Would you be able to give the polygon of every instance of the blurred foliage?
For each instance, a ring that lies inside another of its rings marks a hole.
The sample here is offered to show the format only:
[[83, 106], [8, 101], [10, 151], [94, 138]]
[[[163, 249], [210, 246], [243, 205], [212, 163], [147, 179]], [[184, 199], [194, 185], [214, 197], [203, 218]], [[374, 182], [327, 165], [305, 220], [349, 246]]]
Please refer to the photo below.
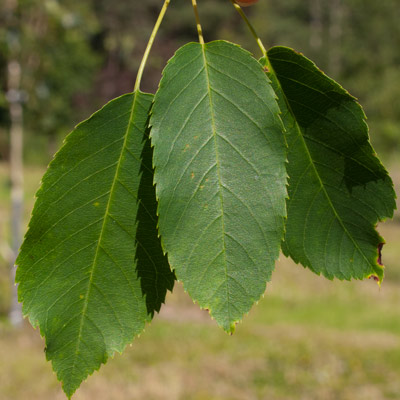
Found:
[[[0, 159], [8, 159], [7, 145], [8, 109], [6, 93], [7, 89], [7, 62], [18, 59], [23, 69], [22, 94], [25, 104], [26, 159], [44, 163], [56, 149], [57, 143], [73, 126], [112, 98], [132, 90], [138, 66], [152, 28], [162, 4], [162, 0], [130, 1], [116, 0], [112, 2], [104, 0], [0, 0]], [[246, 10], [267, 47], [277, 44], [290, 46], [310, 57], [324, 70], [360, 99], [369, 118], [373, 142], [379, 152], [392, 153], [400, 142], [400, 85], [400, 52], [400, 8], [397, 0], [378, 2], [374, 0], [287, 0], [283, 2], [263, 0]], [[152, 92], [156, 90], [162, 69], [177, 48], [188, 41], [197, 40], [193, 12], [189, 0], [173, 0], [168, 11], [150, 57], [142, 85], [143, 90]], [[260, 53], [246, 27], [228, 0], [199, 0], [198, 4], [206, 41], [219, 38], [237, 42], [252, 51], [257, 58]]]
[[314, 60], [320, 68], [339, 82], [353, 95], [358, 98], [367, 114], [371, 132], [371, 139], [378, 152], [383, 152], [387, 156], [400, 146], [400, 103], [398, 99], [400, 94], [400, 52], [396, 50], [400, 48], [400, 9], [398, 0], [386, 0], [382, 3], [371, 0], [289, 0], [282, 2], [269, 1], [260, 1], [258, 9], [253, 18], [258, 31], [266, 46], [281, 44], [294, 48]]
[[[7, 87], [7, 65], [10, 60], [18, 61], [22, 68], [22, 73], [20, 99], [25, 103], [25, 120], [27, 149], [43, 152], [43, 148], [38, 148], [35, 144], [44, 142], [36, 139], [41, 136], [48, 136], [51, 143], [58, 134], [70, 128], [71, 117], [79, 111], [79, 95], [90, 91], [94, 82], [93, 77], [101, 66], [101, 57], [93, 51], [90, 41], [92, 35], [98, 28], [98, 22], [92, 15], [92, 11], [87, 3], [73, 0], [61, 2], [53, 0], [40, 1], [32, 0], [2, 0], [4, 4], [0, 12], [0, 48], [2, 49], [0, 59], [0, 78], [1, 86], [5, 91]], [[8, 123], [4, 109], [8, 106], [4, 102], [0, 102], [4, 112], [0, 112], [3, 117], [0, 122], [4, 125]], [[86, 115], [82, 112], [81, 117]]]

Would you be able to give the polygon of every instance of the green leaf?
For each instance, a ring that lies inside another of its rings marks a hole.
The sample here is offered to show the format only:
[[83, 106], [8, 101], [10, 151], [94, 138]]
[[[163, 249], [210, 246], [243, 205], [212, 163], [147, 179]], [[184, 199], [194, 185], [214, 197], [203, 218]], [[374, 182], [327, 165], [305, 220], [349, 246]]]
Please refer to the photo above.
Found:
[[23, 303], [23, 311], [46, 338], [46, 353], [67, 395], [71, 396], [83, 380], [117, 351], [121, 352], [128, 343], [143, 330], [145, 322], [150, 320], [155, 310], [159, 311], [167, 290], [172, 289], [174, 277], [164, 256], [157, 236], [155, 191], [152, 182], [151, 149], [146, 130], [148, 114], [154, 96], [137, 92], [113, 100], [89, 119], [81, 124], [68, 136], [64, 145], [50, 165], [39, 190], [30, 225], [18, 259], [17, 280], [19, 284], [19, 298]]
[[229, 42], [217, 41], [205, 45], [191, 43], [182, 47], [168, 63], [155, 98], [150, 125], [154, 156], [156, 191], [158, 200], [159, 228], [164, 249], [168, 254], [170, 264], [193, 299], [199, 302], [201, 307], [209, 309], [211, 314], [226, 331], [234, 331], [234, 325], [264, 292], [279, 253], [285, 213], [286, 179], [285, 163], [286, 151], [282, 124], [278, 115], [279, 111], [273, 90], [259, 63], [247, 52]]
[[275, 46], [267, 54], [273, 69], [269, 74], [279, 99], [282, 116], [287, 132], [288, 153], [289, 197], [287, 202], [288, 214], [285, 239], [283, 243], [284, 253], [313, 271], [329, 278], [349, 279], [354, 278], [361, 279], [372, 276], [381, 281], [383, 277], [383, 268], [380, 257], [380, 251], [384, 242], [375, 229], [376, 222], [392, 217], [395, 206], [395, 196], [391, 179], [377, 157], [369, 142], [368, 129], [363, 110], [354, 98], [340, 86], [321, 72], [310, 60], [288, 48]]

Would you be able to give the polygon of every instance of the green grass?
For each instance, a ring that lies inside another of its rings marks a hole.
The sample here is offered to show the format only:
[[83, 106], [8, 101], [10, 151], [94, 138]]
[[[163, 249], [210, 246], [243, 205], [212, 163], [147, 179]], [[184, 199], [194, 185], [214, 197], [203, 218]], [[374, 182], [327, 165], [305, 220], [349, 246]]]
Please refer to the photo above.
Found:
[[[373, 280], [348, 282], [330, 281], [318, 276], [282, 257], [264, 296], [238, 326], [233, 336], [226, 335], [209, 317], [207, 312], [199, 310], [178, 284], [167, 300], [167, 304], [142, 335], [121, 355], [117, 355], [84, 383], [73, 399], [80, 400], [143, 400], [344, 400], [363, 400], [400, 399], [400, 222], [388, 222], [379, 228], [387, 242], [382, 253], [386, 267], [386, 277], [380, 289]], [[3, 319], [0, 324], [0, 400], [32, 399], [51, 400], [64, 399], [60, 386], [45, 359], [43, 339], [27, 323], [21, 331], [14, 331]], [[0, 167], [0, 218], [7, 218], [7, 202], [4, 167]], [[42, 170], [27, 171], [27, 199], [35, 192]], [[32, 206], [32, 200], [26, 204]]]

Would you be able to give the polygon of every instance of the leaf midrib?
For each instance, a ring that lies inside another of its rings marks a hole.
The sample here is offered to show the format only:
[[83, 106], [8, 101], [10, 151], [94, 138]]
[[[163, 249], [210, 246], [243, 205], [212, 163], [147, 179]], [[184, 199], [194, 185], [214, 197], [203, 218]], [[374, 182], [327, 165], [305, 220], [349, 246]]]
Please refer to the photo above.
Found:
[[225, 227], [224, 212], [224, 202], [222, 193], [223, 187], [221, 176], [219, 156], [219, 150], [217, 140], [217, 136], [215, 120], [215, 113], [212, 100], [211, 87], [209, 72], [209, 68], [205, 48], [205, 44], [200, 44], [205, 67], [205, 71], [207, 84], [207, 88], [210, 106], [211, 120], [214, 141], [214, 145], [216, 157], [217, 173], [219, 189], [219, 195], [221, 207], [221, 221], [222, 237], [224, 260], [225, 281], [226, 289], [226, 294], [228, 310], [228, 319], [231, 320], [230, 302], [228, 278], [228, 271], [226, 253]]
[[112, 201], [116, 183], [117, 182], [122, 162], [122, 157], [127, 148], [127, 142], [131, 126], [133, 123], [134, 112], [136, 107], [137, 97], [139, 93], [138, 89], [134, 94], [130, 115], [125, 134], [124, 135], [124, 139], [117, 165], [112, 185], [109, 193], [109, 197], [104, 215], [103, 223], [101, 229], [92, 265], [83, 306], [80, 322], [77, 342], [74, 360], [72, 367], [73, 371], [75, 368], [75, 362], [76, 362], [82, 340], [82, 332], [90, 295], [93, 284], [93, 279], [97, 264], [97, 261], [103, 238], [108, 218], [109, 218], [109, 211]]

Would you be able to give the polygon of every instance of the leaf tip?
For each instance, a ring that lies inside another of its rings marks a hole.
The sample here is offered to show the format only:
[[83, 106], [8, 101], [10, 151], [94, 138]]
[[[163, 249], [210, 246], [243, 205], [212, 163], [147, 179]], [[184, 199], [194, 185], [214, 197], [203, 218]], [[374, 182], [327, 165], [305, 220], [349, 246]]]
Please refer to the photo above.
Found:
[[227, 329], [227, 333], [231, 336], [235, 333], [237, 322], [232, 322], [230, 325], [228, 331]]
[[368, 277], [368, 279], [372, 279], [378, 284], [379, 288], [381, 288], [382, 280], [383, 280], [383, 276], [379, 276], [375, 274], [370, 274]]

